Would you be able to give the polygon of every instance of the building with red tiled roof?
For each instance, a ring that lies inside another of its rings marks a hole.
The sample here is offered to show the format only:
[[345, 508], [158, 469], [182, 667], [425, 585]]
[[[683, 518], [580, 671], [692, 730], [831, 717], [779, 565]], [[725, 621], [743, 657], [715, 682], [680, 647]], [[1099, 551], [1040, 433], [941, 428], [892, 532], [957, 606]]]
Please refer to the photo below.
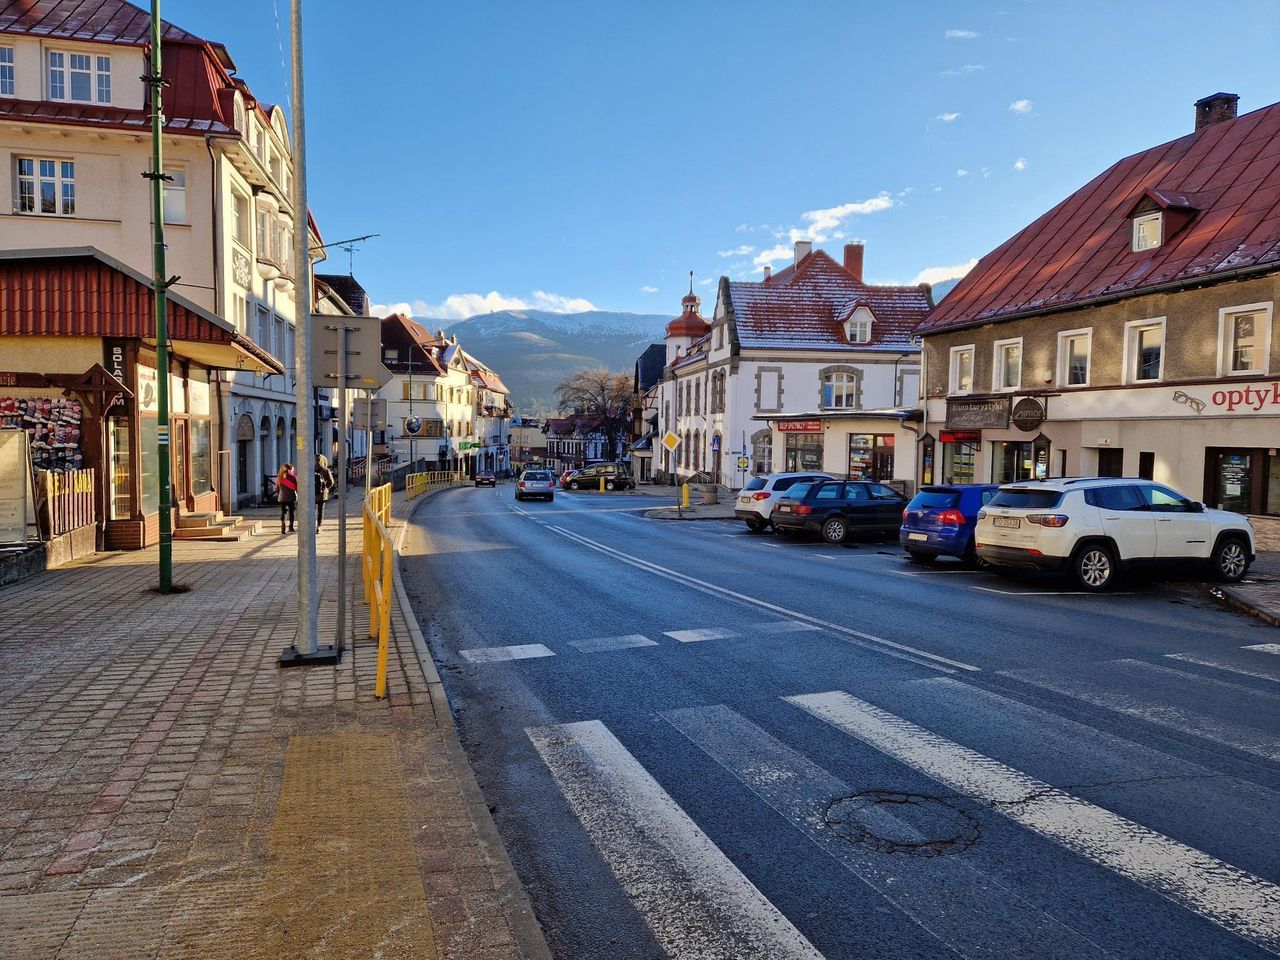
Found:
[[740, 486], [749, 475], [781, 470], [824, 470], [834, 475], [909, 483], [914, 473], [915, 434], [912, 427], [919, 390], [919, 350], [913, 331], [933, 306], [928, 286], [888, 286], [867, 283], [863, 277], [863, 245], [846, 244], [842, 263], [805, 241], [797, 242], [793, 265], [756, 283], [720, 278], [714, 317], [706, 321], [697, 310], [701, 302], [692, 292], [682, 300], [684, 312], [667, 327], [667, 357], [658, 404], [658, 438], [671, 434], [681, 441], [674, 451], [662, 447], [653, 472], [666, 480], [699, 476], [730, 486]]
[[928, 431], [939, 444], [936, 480], [1011, 480], [1040, 475], [1122, 475], [1154, 478], [1209, 504], [1261, 516], [1280, 513], [1280, 382], [1273, 335], [1276, 296], [1280, 288], [1280, 103], [1236, 116], [1236, 95], [1219, 93], [1197, 102], [1192, 132], [1120, 160], [984, 257], [919, 327], [926, 346]]

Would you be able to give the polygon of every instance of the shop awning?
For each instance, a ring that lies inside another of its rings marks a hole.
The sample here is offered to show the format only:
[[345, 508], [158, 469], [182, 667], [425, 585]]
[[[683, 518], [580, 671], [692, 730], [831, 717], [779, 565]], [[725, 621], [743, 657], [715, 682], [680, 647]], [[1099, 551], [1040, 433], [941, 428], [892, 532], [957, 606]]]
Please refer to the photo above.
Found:
[[[145, 275], [92, 247], [0, 251], [0, 335], [96, 337], [138, 339], [155, 346], [154, 298], [150, 280]], [[218, 316], [170, 290], [167, 299], [168, 329], [172, 354], [209, 368], [284, 374], [282, 363]]]

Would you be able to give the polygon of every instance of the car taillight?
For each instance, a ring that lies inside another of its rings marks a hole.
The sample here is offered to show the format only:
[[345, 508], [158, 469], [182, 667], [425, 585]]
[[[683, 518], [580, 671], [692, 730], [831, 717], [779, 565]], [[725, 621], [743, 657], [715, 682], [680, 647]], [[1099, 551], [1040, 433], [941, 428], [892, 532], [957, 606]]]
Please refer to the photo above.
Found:
[[966, 522], [963, 514], [960, 510], [948, 509], [940, 512], [937, 517], [938, 522], [945, 525], [962, 525]]
[[763, 492], [758, 492], [753, 494], [751, 499], [754, 501], [758, 501], [765, 500], [769, 498], [770, 494]]
[[1037, 524], [1045, 527], [1058, 528], [1065, 526], [1069, 519], [1067, 515], [1055, 514], [1030, 514], [1025, 517], [1029, 523]]
[[905, 507], [902, 514], [902, 522], [904, 523], [908, 522], [909, 518], [909, 510]]
[[525, 481], [520, 481], [518, 485], [520, 488], [524, 488], [526, 485]]
[[985, 510], [980, 510], [977, 515], [977, 518], [979, 521], [986, 518], [987, 514]]
[[792, 512], [802, 515], [808, 515], [812, 513], [813, 507], [801, 504], [794, 507]]

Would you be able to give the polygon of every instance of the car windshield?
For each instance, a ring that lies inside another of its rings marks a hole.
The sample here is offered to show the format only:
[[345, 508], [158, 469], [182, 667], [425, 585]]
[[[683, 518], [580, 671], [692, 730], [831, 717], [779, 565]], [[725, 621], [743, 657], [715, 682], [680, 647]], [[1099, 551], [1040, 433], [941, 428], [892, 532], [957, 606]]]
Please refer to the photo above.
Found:
[[755, 477], [749, 481], [743, 488], [744, 491], [751, 491], [763, 489], [765, 487], [767, 480], [763, 477]]
[[812, 483], [797, 483], [789, 487], [782, 496], [786, 499], [803, 499], [811, 487]]
[[908, 509], [923, 511], [952, 509], [958, 505], [960, 497], [959, 492], [940, 490], [923, 490], [911, 500]]
[[1056, 507], [1061, 500], [1062, 492], [1054, 490], [1037, 490], [1017, 488], [999, 490], [990, 502], [989, 506], [1032, 509], [1047, 509]]
[[547, 481], [551, 479], [550, 473], [542, 472], [529, 472], [524, 475], [524, 480], [529, 481]]

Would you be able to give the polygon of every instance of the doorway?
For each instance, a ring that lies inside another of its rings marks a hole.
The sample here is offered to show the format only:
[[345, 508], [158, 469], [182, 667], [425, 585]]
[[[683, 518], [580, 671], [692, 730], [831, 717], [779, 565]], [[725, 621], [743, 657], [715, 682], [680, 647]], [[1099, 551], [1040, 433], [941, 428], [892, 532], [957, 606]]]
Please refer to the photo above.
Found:
[[190, 493], [190, 487], [188, 475], [188, 421], [184, 419], [175, 419], [171, 425], [172, 448], [172, 470], [171, 481], [174, 497], [174, 506], [180, 509], [188, 508]]
[[1122, 448], [1098, 448], [1098, 463], [1097, 476], [1102, 477], [1124, 477], [1123, 462], [1124, 452]]

